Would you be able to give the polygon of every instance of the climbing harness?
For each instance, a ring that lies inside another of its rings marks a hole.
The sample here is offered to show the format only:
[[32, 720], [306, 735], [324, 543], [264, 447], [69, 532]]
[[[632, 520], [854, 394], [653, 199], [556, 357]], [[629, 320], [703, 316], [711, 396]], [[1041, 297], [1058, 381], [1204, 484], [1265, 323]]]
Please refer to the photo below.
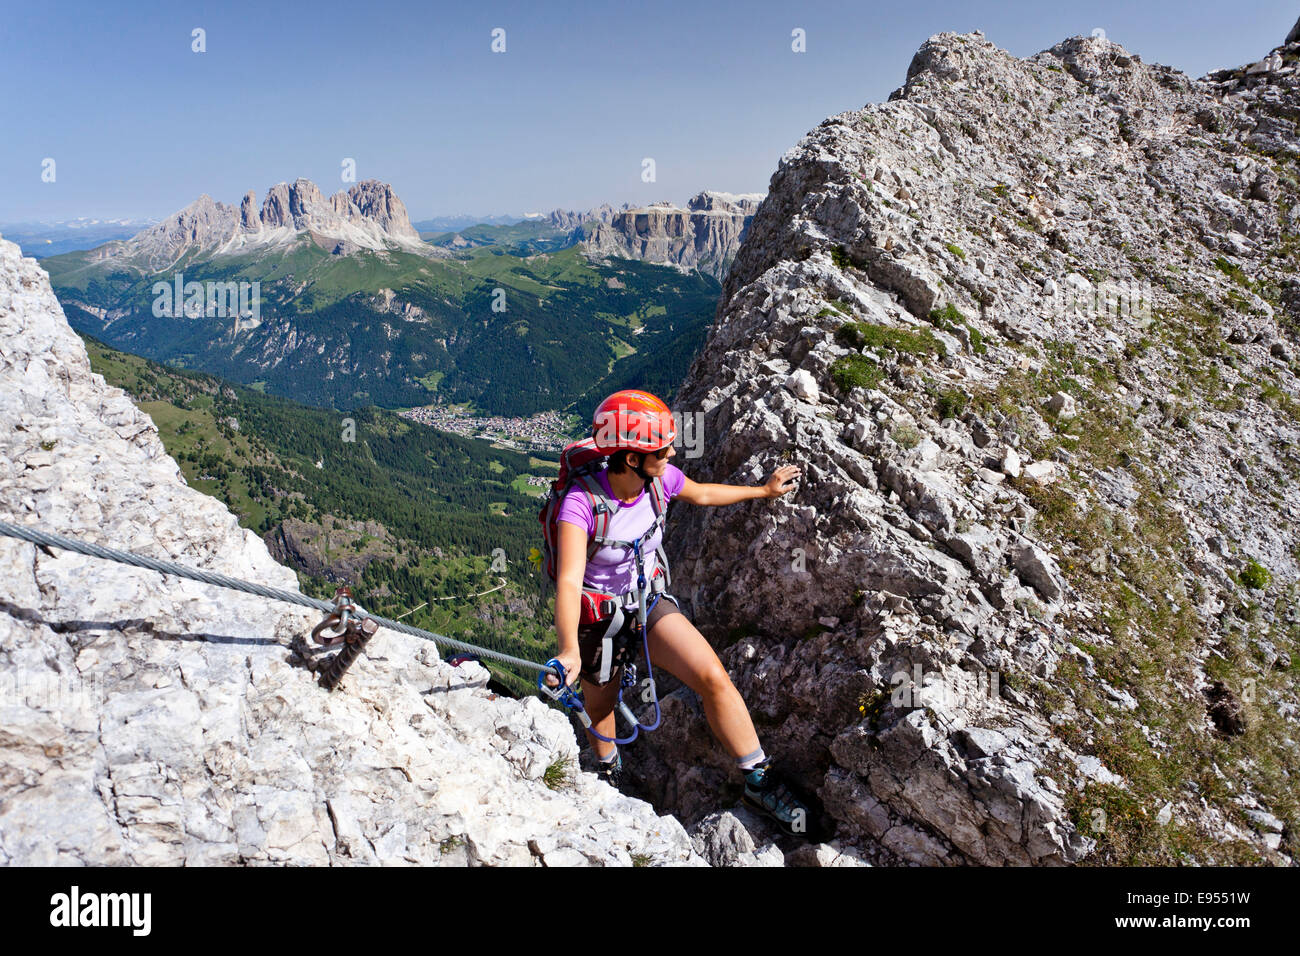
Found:
[[117, 562], [326, 612], [327, 616], [312, 632], [313, 641], [323, 646], [343, 645], [338, 653], [323, 664], [322, 684], [332, 690], [378, 628], [383, 627], [480, 656], [547, 674], [562, 674], [556, 668], [456, 640], [403, 623], [368, 613], [355, 602], [347, 588], [338, 588], [333, 604], [293, 592], [244, 581], [221, 574], [77, 540], [0, 520], [0, 534], [24, 540], [43, 548], [55, 547], [93, 557]]
[[[545, 684], [546, 673], [538, 673], [537, 684], [539, 690], [549, 698], [576, 713], [586, 730], [600, 740], [620, 745], [632, 743], [642, 730], [650, 732], [658, 728], [662, 719], [648, 646], [647, 618], [660, 597], [660, 593], [652, 593], [647, 604], [647, 594], [653, 588], [647, 587], [641, 545], [647, 536], [629, 543], [634, 553], [638, 574], [636, 591], [638, 600], [638, 613], [634, 628], [641, 635], [650, 693], [655, 713], [654, 722], [648, 725], [643, 725], [623, 699], [624, 692], [638, 683], [635, 664], [629, 664], [624, 667], [619, 689], [616, 709], [633, 728], [629, 737], [608, 737], [595, 730], [580, 695], [568, 687], [563, 666], [553, 657], [546, 666], [558, 670], [559, 686], [552, 688]], [[618, 607], [614, 622], [606, 632], [604, 649], [602, 653], [602, 680], [607, 680], [613, 654], [611, 633], [620, 630], [623, 619], [622, 609]]]
[[[538, 515], [543, 531], [543, 546], [535, 558], [542, 575], [543, 589], [556, 580], [558, 569], [558, 516], [561, 504], [571, 488], [581, 489], [591, 507], [594, 525], [587, 547], [588, 564], [601, 548], [620, 548], [633, 551], [637, 569], [637, 620], [632, 627], [641, 634], [649, 683], [656, 716], [652, 725], [642, 725], [623, 699], [624, 692], [637, 683], [636, 666], [631, 664], [624, 665], [616, 710], [634, 727], [628, 738], [609, 738], [595, 731], [579, 695], [568, 688], [563, 675], [556, 689], [545, 684], [546, 674], [539, 674], [537, 685], [540, 693], [576, 713], [582, 723], [598, 739], [619, 744], [632, 742], [642, 730], [651, 731], [659, 727], [661, 716], [648, 647], [647, 618], [662, 592], [672, 583], [663, 541], [655, 548], [656, 568], [647, 586], [642, 546], [665, 528], [667, 501], [661, 476], [646, 481], [645, 492], [649, 496], [654, 517], [651, 527], [633, 542], [608, 538], [608, 528], [622, 503], [605, 492], [597, 473], [608, 457], [593, 436], [569, 444], [561, 453], [559, 472]], [[609, 621], [602, 637], [601, 667], [598, 678], [601, 684], [609, 681], [615, 658], [614, 642], [626, 622], [624, 600], [632, 591], [614, 595], [583, 585], [580, 594], [580, 626]], [[564, 672], [557, 659], [552, 658], [545, 666]]]

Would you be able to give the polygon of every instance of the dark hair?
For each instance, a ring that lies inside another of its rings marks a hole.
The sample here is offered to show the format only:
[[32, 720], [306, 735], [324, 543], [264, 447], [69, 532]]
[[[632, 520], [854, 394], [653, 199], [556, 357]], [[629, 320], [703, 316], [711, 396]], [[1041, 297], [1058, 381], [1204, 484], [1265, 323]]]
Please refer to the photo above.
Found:
[[632, 453], [640, 453], [624, 449], [613, 452], [608, 459], [608, 468], [610, 472], [617, 473], [622, 473], [631, 470], [627, 460], [627, 456]]

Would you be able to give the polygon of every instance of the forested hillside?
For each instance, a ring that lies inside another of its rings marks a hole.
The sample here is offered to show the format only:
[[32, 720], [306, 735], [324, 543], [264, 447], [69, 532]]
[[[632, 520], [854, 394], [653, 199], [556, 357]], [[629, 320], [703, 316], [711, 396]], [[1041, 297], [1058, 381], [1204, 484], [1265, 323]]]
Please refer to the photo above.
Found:
[[[188, 257], [160, 272], [81, 251], [44, 260], [56, 292], [73, 329], [119, 348], [172, 366], [203, 371], [303, 403], [344, 410], [372, 405], [394, 408], [443, 402], [469, 405], [487, 414], [523, 415], [587, 404], [591, 390], [608, 391], [627, 383], [674, 387], [684, 377], [715, 311], [720, 285], [713, 277], [630, 260], [591, 261], [577, 248], [521, 257], [490, 245], [442, 261], [409, 253], [361, 251], [341, 258], [314, 247], [212, 258]], [[227, 317], [155, 315], [155, 284], [172, 284], [180, 274], [186, 283], [259, 283], [260, 309], [255, 321]]]
[[[525, 558], [538, 539], [538, 487], [525, 484], [526, 477], [554, 474], [555, 464], [429, 428], [369, 406], [345, 415], [270, 396], [197, 372], [177, 370], [111, 348], [83, 334], [93, 369], [129, 394], [157, 423], [163, 443], [193, 486], [225, 502], [245, 526], [263, 536], [275, 557], [297, 570], [304, 592], [328, 599], [338, 584], [351, 584], [364, 607], [391, 617], [428, 603], [403, 620], [437, 632], [530, 657], [541, 655], [552, 640], [549, 611], [538, 618], [538, 575]], [[498, 587], [504, 579], [505, 586], [479, 598], [464, 597]]]

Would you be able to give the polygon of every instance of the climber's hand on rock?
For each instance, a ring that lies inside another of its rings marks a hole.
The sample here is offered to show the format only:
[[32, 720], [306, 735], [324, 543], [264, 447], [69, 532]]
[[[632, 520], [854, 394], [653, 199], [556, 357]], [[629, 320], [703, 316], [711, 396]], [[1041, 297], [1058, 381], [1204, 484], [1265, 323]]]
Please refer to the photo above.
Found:
[[775, 470], [765, 484], [766, 497], [771, 498], [780, 497], [794, 490], [793, 480], [801, 473], [798, 467], [791, 465], [785, 465]]

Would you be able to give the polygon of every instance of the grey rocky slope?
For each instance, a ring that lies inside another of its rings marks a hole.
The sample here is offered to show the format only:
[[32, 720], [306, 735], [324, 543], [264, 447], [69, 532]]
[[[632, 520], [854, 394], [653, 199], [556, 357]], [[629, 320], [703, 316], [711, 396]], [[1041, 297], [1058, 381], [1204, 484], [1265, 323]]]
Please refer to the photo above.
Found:
[[308, 242], [341, 255], [361, 248], [377, 250], [393, 249], [433, 256], [445, 254], [425, 244], [410, 222], [406, 208], [388, 184], [366, 179], [326, 199], [314, 183], [301, 177], [291, 184], [281, 183], [271, 187], [259, 208], [253, 190], [244, 195], [239, 208], [213, 200], [206, 194], [162, 222], [126, 240], [113, 241], [95, 249], [93, 260], [122, 260], [154, 272], [169, 268], [191, 254], [230, 255]]
[[705, 190], [691, 198], [684, 209], [669, 202], [654, 203], [646, 207], [613, 207], [607, 204], [584, 213], [556, 210], [549, 214], [548, 221], [556, 228], [572, 230], [574, 237], [588, 254], [595, 257], [611, 256], [699, 270], [721, 280], [735, 257], [749, 225], [763, 198], [762, 194], [736, 194]]
[[[716, 646], [755, 716], [764, 743], [823, 804], [839, 841], [868, 859], [929, 864], [1292, 862], [1296, 854], [1297, 690], [1297, 343], [1299, 43], [1281, 46], [1259, 63], [1195, 80], [1101, 38], [1074, 38], [1020, 60], [975, 34], [930, 37], [887, 102], [830, 117], [784, 156], [726, 281], [715, 325], [678, 398], [679, 411], [704, 411], [704, 458], [681, 463], [694, 480], [755, 483], [786, 460], [804, 469], [796, 492], [778, 501], [675, 511], [669, 536], [676, 590]], [[690, 823], [713, 808], [706, 794], [735, 783], [690, 694], [677, 691], [640, 765], [658, 805]]]
[[[303, 609], [0, 536], [0, 825], [0, 865], [67, 864], [588, 864], [700, 864], [680, 823], [576, 770], [577, 744], [566, 718], [532, 698], [516, 702], [488, 694], [486, 671], [474, 664], [446, 666], [430, 644], [382, 631], [332, 695], [319, 688], [305, 669], [287, 663], [287, 647], [317, 622]], [[7, 425], [0, 440], [0, 514], [7, 520], [296, 591], [296, 578], [221, 503], [188, 487], [148, 416], [91, 370], [82, 343], [69, 328], [42, 270], [12, 243], [0, 240], [0, 413]], [[554, 775], [565, 759], [573, 765], [566, 784], [553, 791]]]

